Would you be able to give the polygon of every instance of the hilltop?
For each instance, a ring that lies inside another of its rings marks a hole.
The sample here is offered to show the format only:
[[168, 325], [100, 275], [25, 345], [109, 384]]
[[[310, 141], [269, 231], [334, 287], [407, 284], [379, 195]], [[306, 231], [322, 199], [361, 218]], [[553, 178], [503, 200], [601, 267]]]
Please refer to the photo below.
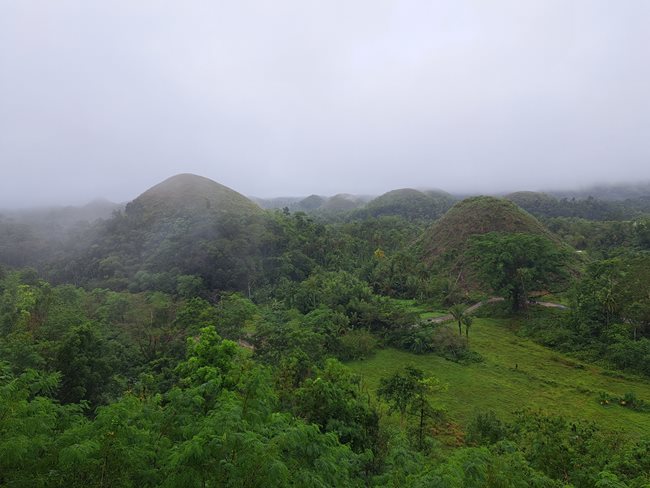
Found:
[[460, 252], [466, 249], [470, 236], [492, 232], [511, 233], [526, 233], [545, 236], [557, 242], [557, 240], [537, 219], [509, 200], [494, 197], [480, 196], [465, 199], [453, 206], [441, 219], [436, 222], [426, 231], [421, 240], [421, 245], [428, 262], [450, 251]]
[[68, 279], [67, 272], [83, 276], [94, 286], [99, 285], [120, 289], [129, 286], [131, 290], [154, 289], [173, 291], [178, 287], [179, 279], [197, 286], [202, 283], [214, 288], [241, 288], [249, 270], [243, 263], [246, 257], [257, 255], [257, 245], [266, 213], [258, 205], [239, 193], [210, 179], [190, 174], [180, 174], [167, 179], [147, 190], [127, 205], [124, 211], [93, 227], [77, 241], [69, 244], [67, 260], [75, 264], [67, 267], [61, 278]]
[[433, 220], [439, 217], [451, 207], [455, 200], [450, 194], [440, 191], [429, 191], [425, 192], [409, 188], [403, 188], [390, 191], [372, 200], [355, 214], [356, 217], [361, 218], [387, 216], [399, 216], [411, 220]]
[[126, 206], [126, 214], [130, 216], [136, 216], [145, 220], [161, 218], [167, 218], [180, 215], [184, 216], [206, 214], [217, 214], [251, 215], [260, 214], [262, 210], [257, 204], [241, 194], [227, 187], [208, 178], [191, 174], [179, 174], [169, 178], [147, 190]]

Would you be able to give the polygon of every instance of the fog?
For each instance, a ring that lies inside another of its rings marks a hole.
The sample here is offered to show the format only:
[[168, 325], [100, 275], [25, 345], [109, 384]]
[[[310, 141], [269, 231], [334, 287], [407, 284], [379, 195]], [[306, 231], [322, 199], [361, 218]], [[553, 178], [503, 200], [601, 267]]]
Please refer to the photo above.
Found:
[[376, 194], [399, 187], [435, 187], [457, 192], [556, 189], [599, 183], [650, 180], [650, 28], [650, 1], [633, 1], [407, 1], [211, 1], [113, 0], [109, 2], [22, 0], [0, 2], [0, 206], [83, 203], [98, 196], [124, 202], [174, 173], [191, 172], [207, 176], [248, 195], [267, 196], [347, 193]]

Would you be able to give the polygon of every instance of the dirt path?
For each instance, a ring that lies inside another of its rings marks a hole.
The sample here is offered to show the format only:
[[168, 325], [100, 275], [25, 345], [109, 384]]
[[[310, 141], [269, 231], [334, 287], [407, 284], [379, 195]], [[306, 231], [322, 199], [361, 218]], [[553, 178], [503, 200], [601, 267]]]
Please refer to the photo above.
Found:
[[562, 304], [550, 302], [534, 301], [530, 301], [529, 303], [533, 305], [537, 305], [550, 308], [566, 309], [570, 308]]
[[[474, 304], [468, 307], [465, 311], [466, 314], [470, 314], [482, 306], [486, 304], [500, 302], [506, 300], [502, 297], [492, 297], [488, 299]], [[537, 305], [550, 308], [568, 309], [568, 307], [559, 303], [535, 301], [529, 301], [529, 305]], [[441, 323], [453, 320], [453, 316], [451, 314], [447, 314], [447, 315], [426, 319], [425, 322], [434, 323]]]

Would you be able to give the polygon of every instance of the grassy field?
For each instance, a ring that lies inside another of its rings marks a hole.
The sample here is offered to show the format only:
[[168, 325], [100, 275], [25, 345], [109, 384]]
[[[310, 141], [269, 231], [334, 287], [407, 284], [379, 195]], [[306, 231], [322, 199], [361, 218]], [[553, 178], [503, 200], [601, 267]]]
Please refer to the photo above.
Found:
[[509, 328], [507, 320], [487, 319], [475, 319], [470, 336], [471, 348], [484, 356], [484, 362], [462, 366], [434, 355], [417, 355], [393, 349], [380, 350], [370, 359], [348, 363], [352, 369], [363, 376], [370, 389], [374, 391], [378, 386], [380, 378], [388, 376], [407, 365], [412, 365], [448, 384], [448, 391], [439, 394], [439, 405], [444, 406], [453, 420], [465, 425], [478, 411], [493, 410], [503, 419], [519, 408], [530, 407], [574, 419], [586, 419], [594, 421], [604, 429], [623, 431], [634, 437], [650, 434], [650, 413], [637, 412], [618, 405], [601, 406], [598, 400], [599, 392], [605, 392], [621, 396], [628, 392], [634, 392], [638, 398], [650, 403], [650, 381], [609, 373], [598, 367], [582, 363], [515, 335]]

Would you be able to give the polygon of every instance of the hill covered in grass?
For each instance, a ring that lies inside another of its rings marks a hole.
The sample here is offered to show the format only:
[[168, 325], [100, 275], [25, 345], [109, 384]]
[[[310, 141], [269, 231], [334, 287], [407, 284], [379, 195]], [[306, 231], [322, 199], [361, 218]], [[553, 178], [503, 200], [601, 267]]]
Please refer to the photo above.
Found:
[[342, 193], [333, 196], [324, 201], [320, 208], [322, 210], [329, 212], [344, 212], [353, 210], [362, 206], [365, 202], [364, 198], [356, 195]]
[[452, 252], [456, 254], [461, 253], [466, 249], [470, 238], [475, 235], [487, 234], [491, 232], [508, 233], [524, 233], [544, 236], [559, 243], [558, 239], [554, 236], [534, 217], [509, 200], [486, 196], [466, 198], [455, 205], [442, 217], [429, 228], [422, 237], [420, 243], [424, 258], [430, 262], [446, 253]]
[[181, 174], [172, 177], [147, 190], [127, 205], [124, 211], [97, 225], [74, 242], [62, 260], [68, 263], [64, 266], [58, 266], [58, 278], [90, 285], [122, 289], [128, 286], [132, 290], [156, 289], [175, 292], [181, 279], [187, 286], [242, 289], [249, 278], [255, 257], [259, 254], [258, 243], [263, 233], [266, 214], [260, 207], [239, 193], [210, 179], [190, 174]]
[[440, 191], [431, 191], [425, 192], [408, 188], [404, 188], [390, 191], [372, 200], [364, 207], [355, 212], [354, 217], [361, 218], [388, 216], [398, 216], [410, 220], [434, 220], [438, 218], [443, 214], [453, 205], [454, 199], [450, 194]]
[[126, 214], [145, 221], [168, 218], [178, 216], [191, 216], [229, 214], [242, 216], [257, 215], [262, 213], [261, 208], [252, 201], [241, 194], [225, 186], [205, 177], [191, 174], [180, 174], [169, 178], [147, 190], [126, 206]]

